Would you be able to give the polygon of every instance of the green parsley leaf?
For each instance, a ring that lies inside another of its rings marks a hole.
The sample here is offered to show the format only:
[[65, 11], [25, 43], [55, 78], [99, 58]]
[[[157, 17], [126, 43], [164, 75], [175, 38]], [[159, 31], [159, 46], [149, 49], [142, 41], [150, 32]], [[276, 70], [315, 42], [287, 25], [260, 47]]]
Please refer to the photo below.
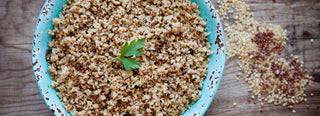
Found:
[[124, 66], [125, 68], [125, 70], [130, 71], [135, 68], [140, 68], [141, 66], [139, 62], [134, 58], [128, 58], [126, 57], [135, 56], [139, 56], [145, 51], [142, 49], [145, 45], [144, 46], [145, 40], [147, 38], [142, 38], [140, 39], [131, 41], [129, 44], [127, 41], [121, 50], [121, 55], [119, 57], [112, 59], [106, 62], [111, 62], [115, 60], [120, 60]]
[[128, 42], [126, 42], [124, 46], [121, 50], [121, 56], [119, 57], [127, 56], [131, 56], [135, 55], [136, 56], [140, 56], [144, 51], [145, 50], [141, 49], [140, 48], [144, 47], [145, 39], [147, 38], [142, 38], [138, 40], [135, 40], [131, 41], [129, 45], [128, 46]]
[[135, 60], [137, 59], [134, 58], [120, 58], [119, 60], [124, 64], [125, 70], [130, 71], [131, 71], [131, 67], [132, 69], [136, 68], [140, 68], [141, 66], [139, 62]]

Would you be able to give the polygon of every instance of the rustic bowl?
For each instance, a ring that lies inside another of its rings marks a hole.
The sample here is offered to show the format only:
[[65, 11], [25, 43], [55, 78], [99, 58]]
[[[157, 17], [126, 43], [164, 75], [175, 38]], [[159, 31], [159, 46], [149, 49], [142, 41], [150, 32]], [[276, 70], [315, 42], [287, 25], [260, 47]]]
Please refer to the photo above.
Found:
[[[53, 81], [50, 77], [48, 70], [48, 63], [45, 58], [47, 49], [49, 48], [48, 43], [52, 37], [48, 34], [48, 30], [53, 30], [52, 18], [57, 18], [62, 10], [63, 8], [62, 6], [67, 3], [67, 0], [47, 0], [44, 4], [40, 12], [38, 20], [36, 24], [35, 29], [32, 45], [32, 62], [33, 70], [36, 82], [38, 86], [40, 93], [49, 109], [56, 115], [71, 115], [70, 113], [66, 113], [66, 111], [62, 104], [61, 100], [57, 95], [57, 91], [49, 84]], [[209, 64], [208, 72], [204, 81], [201, 97], [188, 109], [182, 114], [183, 116], [198, 115], [203, 115], [209, 107], [218, 89], [219, 84], [222, 77], [224, 67], [225, 63], [225, 45], [222, 26], [219, 17], [210, 0], [190, 0], [191, 2], [195, 2], [199, 7], [200, 12], [200, 16], [207, 22], [206, 26], [211, 35], [208, 35], [209, 41], [207, 41], [211, 43], [211, 51], [213, 51], [213, 54], [209, 56], [210, 60]]]

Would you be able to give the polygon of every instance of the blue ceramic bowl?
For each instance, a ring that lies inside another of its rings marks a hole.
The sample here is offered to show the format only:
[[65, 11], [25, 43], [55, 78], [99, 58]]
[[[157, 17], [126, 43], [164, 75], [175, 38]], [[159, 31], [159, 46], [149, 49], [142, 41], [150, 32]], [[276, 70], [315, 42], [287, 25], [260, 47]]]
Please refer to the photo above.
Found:
[[[47, 0], [43, 6], [40, 13], [35, 29], [33, 40], [32, 49], [32, 62], [34, 73], [35, 79], [39, 89], [40, 93], [49, 109], [56, 115], [71, 115], [70, 113], [66, 113], [66, 111], [62, 104], [61, 100], [57, 95], [57, 91], [51, 87], [50, 83], [53, 81], [50, 77], [48, 70], [48, 63], [45, 58], [46, 54], [46, 50], [49, 48], [48, 43], [52, 37], [48, 35], [48, 30], [53, 30], [52, 18], [57, 18], [62, 10], [63, 9], [63, 5], [67, 3], [67, 0]], [[211, 0], [190, 0], [199, 6], [200, 16], [207, 22], [206, 26], [210, 35], [208, 36], [209, 40], [208, 42], [211, 42], [211, 51], [213, 51], [213, 54], [209, 56], [210, 58], [209, 66], [207, 75], [203, 85], [201, 97], [187, 110], [181, 116], [203, 115], [209, 107], [218, 89], [219, 84], [222, 77], [224, 67], [225, 63], [225, 45], [222, 26], [219, 17], [210, 1]]]

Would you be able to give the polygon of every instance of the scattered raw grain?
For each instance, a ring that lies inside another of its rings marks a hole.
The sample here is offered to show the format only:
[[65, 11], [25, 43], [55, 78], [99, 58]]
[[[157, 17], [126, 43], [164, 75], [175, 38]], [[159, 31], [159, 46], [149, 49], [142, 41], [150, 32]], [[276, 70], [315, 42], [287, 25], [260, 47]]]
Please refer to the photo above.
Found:
[[[239, 69], [243, 74], [243, 78], [249, 85], [248, 91], [253, 93], [252, 100], [256, 96], [259, 102], [266, 102], [271, 104], [280, 105], [289, 108], [293, 108], [293, 105], [307, 100], [305, 92], [307, 86], [313, 86], [312, 77], [306, 74], [306, 72], [303, 68], [303, 62], [299, 60], [299, 57], [291, 55], [290, 57], [284, 57], [282, 53], [288, 40], [286, 31], [278, 25], [268, 24], [261, 24], [255, 20], [253, 14], [250, 10], [249, 6], [245, 3], [245, 0], [219, 0], [218, 3], [219, 7], [218, 12], [223, 22], [226, 35], [226, 41], [227, 59], [234, 58], [238, 58], [240, 62], [237, 62]], [[257, 104], [255, 100], [253, 104]]]

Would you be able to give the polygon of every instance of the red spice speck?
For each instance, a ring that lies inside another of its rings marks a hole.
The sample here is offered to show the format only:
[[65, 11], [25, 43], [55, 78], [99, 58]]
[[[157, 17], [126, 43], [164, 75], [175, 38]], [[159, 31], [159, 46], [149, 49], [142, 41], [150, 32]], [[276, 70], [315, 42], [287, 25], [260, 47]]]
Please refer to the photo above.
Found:
[[308, 105], [306, 105], [306, 109], [309, 109], [311, 107]]
[[314, 73], [315, 72], [315, 68], [312, 68], [311, 71], [311, 73]]
[[310, 79], [313, 81], [315, 81], [315, 78]]
[[290, 42], [290, 45], [293, 46], [294, 46], [294, 42]]

